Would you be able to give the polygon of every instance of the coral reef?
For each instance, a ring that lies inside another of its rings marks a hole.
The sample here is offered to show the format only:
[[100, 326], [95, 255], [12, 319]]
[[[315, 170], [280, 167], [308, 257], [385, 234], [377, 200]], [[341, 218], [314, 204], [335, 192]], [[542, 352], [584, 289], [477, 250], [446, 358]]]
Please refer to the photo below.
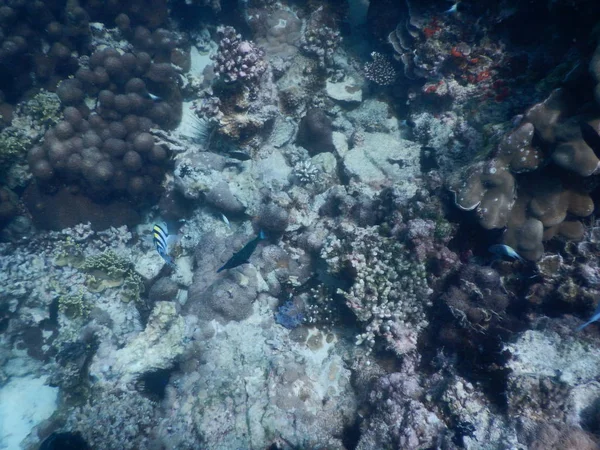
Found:
[[396, 79], [397, 74], [393, 66], [385, 56], [377, 52], [372, 52], [371, 55], [372, 61], [368, 62], [364, 65], [364, 72], [365, 78], [379, 85], [392, 85]]
[[[134, 198], [141, 198], [156, 192], [162, 180], [168, 155], [167, 150], [155, 144], [154, 139], [148, 132], [152, 126], [170, 127], [178, 122], [181, 106], [175, 77], [176, 73], [170, 64], [152, 62], [149, 53], [120, 53], [114, 49], [98, 50], [90, 56], [89, 68], [83, 67], [78, 70], [75, 78], [63, 81], [56, 90], [65, 108], [63, 114], [64, 118], [45, 134], [43, 146], [35, 146], [29, 152], [28, 159], [33, 174], [39, 183], [45, 186], [55, 184], [60, 180], [79, 185], [88, 196], [99, 198], [115, 193], [126, 194]], [[86, 95], [97, 95], [97, 111], [89, 115], [82, 98]], [[154, 94], [162, 96], [160, 101], [154, 101], [149, 96], [149, 83]]]
[[357, 345], [364, 343], [371, 349], [375, 346], [377, 337], [383, 338], [387, 347], [400, 356], [415, 349], [417, 337], [420, 331], [428, 325], [425, 312], [429, 304], [429, 292], [424, 267], [406, 257], [406, 249], [400, 244], [379, 236], [376, 228], [352, 228], [344, 230], [342, 237], [333, 237], [328, 240], [321, 251], [321, 256], [328, 264], [328, 268], [331, 273], [349, 272], [353, 278], [352, 286], [348, 290], [337, 289], [345, 299], [347, 305], [362, 325], [363, 331], [356, 338]]
[[217, 30], [217, 36], [219, 40], [219, 48], [217, 53], [214, 57], [215, 63], [214, 71], [217, 76], [222, 77], [226, 83], [232, 83], [238, 81], [247, 85], [254, 89], [267, 68], [267, 64], [264, 57], [264, 52], [253, 43], [249, 41], [241, 41], [241, 35], [236, 33], [234, 27], [219, 27]]
[[335, 69], [334, 58], [334, 53], [342, 41], [341, 33], [334, 26], [330, 17], [327, 17], [327, 12], [322, 6], [310, 14], [306, 28], [300, 42], [301, 49], [308, 54], [317, 58], [319, 68], [330, 72]]
[[432, 446], [445, 426], [435, 413], [427, 409], [420, 399], [424, 395], [424, 390], [415, 374], [414, 361], [407, 359], [400, 371], [379, 377], [375, 380], [367, 398], [367, 403], [372, 409], [372, 413], [363, 425], [363, 431], [357, 449], [387, 448], [399, 448], [414, 449]]
[[[596, 448], [600, 426], [598, 327], [600, 233], [594, 218], [600, 159], [600, 49], [594, 29], [600, 9], [597, 2], [472, 2], [370, 0], [357, 2], [248, 0], [243, 2], [139, 0], [121, 4], [91, 0], [57, 2], [0, 1], [0, 327], [0, 423], [10, 425], [0, 429], [0, 447], [55, 450], [69, 443], [82, 448], [131, 449], [417, 449]], [[173, 265], [166, 265], [153, 242], [153, 225], [165, 223]], [[523, 258], [493, 258], [487, 249], [501, 239]], [[234, 253], [239, 260], [223, 269]], [[238, 252], [251, 241], [251, 252]]]
[[[94, 447], [100, 446], [107, 449], [141, 449], [150, 448], [150, 443], [147, 434], [156, 426], [155, 409], [153, 402], [134, 392], [116, 390], [98, 392], [96, 401], [80, 408], [70, 419], [67, 427], [74, 432], [79, 432], [88, 444]], [[116, 422], [122, 425], [120, 429], [113, 426]]]
[[[581, 180], [592, 175], [598, 167], [598, 160], [582, 136], [578, 123], [585, 119], [590, 125], [596, 123], [590, 118], [585, 118], [569, 109], [570, 94], [562, 88], [554, 91], [545, 101], [530, 108], [520, 125], [504, 137], [492, 159], [469, 167], [463, 183], [454, 187], [457, 206], [465, 210], [475, 210], [480, 224], [487, 229], [508, 227], [503, 240], [529, 260], [539, 260], [544, 251], [542, 242], [558, 235], [568, 239], [580, 240], [583, 236], [583, 225], [572, 218], [588, 217], [594, 211], [594, 203], [589, 194], [589, 186]], [[567, 172], [566, 176], [547, 166], [550, 162]], [[515, 183], [518, 175], [520, 182], [517, 189]], [[536, 144], [532, 145], [535, 132]], [[575, 174], [576, 178], [567, 174]]]

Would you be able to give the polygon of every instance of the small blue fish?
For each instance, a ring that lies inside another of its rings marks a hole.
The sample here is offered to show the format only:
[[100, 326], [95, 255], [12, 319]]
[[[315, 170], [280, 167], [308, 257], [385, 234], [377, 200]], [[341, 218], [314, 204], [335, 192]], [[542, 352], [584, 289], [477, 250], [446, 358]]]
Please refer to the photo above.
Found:
[[157, 102], [162, 101], [162, 98], [156, 95], [149, 92], [147, 92], [148, 96], [152, 101]]
[[265, 233], [261, 230], [256, 238], [247, 243], [242, 249], [234, 254], [222, 267], [217, 270], [217, 273], [221, 272], [222, 270], [234, 268], [243, 264], [249, 263], [249, 259], [252, 254], [255, 250], [257, 246], [260, 241], [266, 239]]
[[506, 256], [513, 259], [516, 259], [522, 262], [526, 261], [511, 247], [507, 245], [503, 244], [496, 244], [489, 247], [488, 251], [495, 254], [499, 257]]
[[453, 14], [458, 12], [458, 6], [460, 2], [461, 1], [457, 1], [453, 3], [453, 4], [450, 8], [445, 11], [447, 15], [448, 14]]
[[456, 13], [458, 10], [458, 2], [455, 2], [452, 7], [445, 11], [445, 13], [450, 14]]
[[228, 219], [222, 212], [221, 215], [223, 221], [227, 226], [230, 230], [231, 228], [230, 221]]
[[166, 226], [157, 224], [155, 224], [153, 228], [153, 241], [155, 245], [156, 249], [158, 253], [168, 265], [174, 268], [176, 267], [174, 259], [170, 254], [170, 249], [177, 240], [177, 235], [169, 235]]
[[582, 330], [592, 323], [597, 321], [600, 320], [600, 304], [599, 302], [598, 306], [594, 312], [594, 313], [590, 319], [590, 320], [585, 323], [577, 328], [577, 332]]

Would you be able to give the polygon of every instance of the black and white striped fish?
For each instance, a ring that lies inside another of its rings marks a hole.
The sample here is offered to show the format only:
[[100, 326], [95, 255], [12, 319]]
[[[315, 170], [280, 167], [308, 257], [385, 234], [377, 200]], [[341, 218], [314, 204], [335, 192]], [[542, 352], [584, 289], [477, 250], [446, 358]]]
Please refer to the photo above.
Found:
[[177, 238], [176, 235], [169, 235], [166, 225], [155, 224], [153, 228], [153, 241], [155, 245], [156, 249], [158, 253], [170, 267], [175, 267], [174, 258], [170, 254], [170, 250]]

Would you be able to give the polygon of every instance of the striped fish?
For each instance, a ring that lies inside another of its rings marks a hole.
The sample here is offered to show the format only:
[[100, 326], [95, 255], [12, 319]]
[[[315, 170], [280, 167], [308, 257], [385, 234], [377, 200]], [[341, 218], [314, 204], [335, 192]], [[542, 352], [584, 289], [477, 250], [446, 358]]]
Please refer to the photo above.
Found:
[[173, 257], [169, 255], [170, 245], [173, 241], [174, 236], [169, 236], [166, 226], [163, 225], [155, 224], [153, 228], [153, 241], [155, 245], [156, 249], [158, 253], [169, 266], [175, 267], [175, 263]]

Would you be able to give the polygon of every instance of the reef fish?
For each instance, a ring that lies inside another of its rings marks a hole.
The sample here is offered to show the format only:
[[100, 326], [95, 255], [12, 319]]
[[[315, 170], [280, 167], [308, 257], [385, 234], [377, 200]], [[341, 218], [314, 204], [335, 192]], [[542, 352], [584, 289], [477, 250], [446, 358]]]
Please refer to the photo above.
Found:
[[585, 323], [577, 328], [577, 332], [582, 330], [592, 323], [597, 321], [600, 320], [600, 302], [599, 304], [591, 318]]
[[217, 273], [221, 272], [222, 270], [234, 268], [243, 264], [249, 263], [249, 259], [252, 254], [255, 250], [257, 246], [260, 241], [265, 239], [266, 237], [263, 231], [261, 230], [256, 238], [247, 243], [242, 249], [234, 254], [222, 267], [217, 270]]
[[230, 221], [228, 219], [222, 212], [221, 215], [223, 221], [227, 226], [230, 230], [231, 228]]
[[147, 92], [148, 96], [153, 102], [157, 102], [162, 101], [162, 99], [161, 97], [156, 95], [149, 92]]
[[458, 2], [457, 2], [453, 4], [452, 7], [445, 11], [448, 14], [452, 14], [458, 12]]
[[169, 266], [175, 267], [174, 258], [170, 254], [170, 250], [173, 245], [177, 239], [177, 235], [169, 235], [166, 225], [155, 224], [153, 228], [153, 241], [155, 245], [156, 249], [158, 253]]
[[507, 245], [503, 244], [496, 244], [489, 247], [488, 251], [500, 257], [505, 256], [509, 257], [513, 259], [517, 259], [522, 262], [526, 261], [511, 247]]

